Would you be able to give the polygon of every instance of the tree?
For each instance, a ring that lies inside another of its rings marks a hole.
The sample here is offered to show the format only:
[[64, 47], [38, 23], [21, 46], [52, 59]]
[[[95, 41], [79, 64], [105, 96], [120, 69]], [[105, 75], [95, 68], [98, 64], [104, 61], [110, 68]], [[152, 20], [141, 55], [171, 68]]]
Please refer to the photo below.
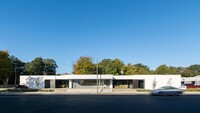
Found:
[[29, 73], [31, 74], [29, 75], [43, 75], [44, 70], [45, 66], [45, 65], [42, 58], [40, 57], [35, 58], [32, 62], [31, 60], [31, 63], [28, 62], [25, 66], [25, 70]]
[[128, 63], [125, 67], [125, 73], [123, 74], [127, 75], [131, 75], [136, 74], [137, 70], [136, 66], [133, 65], [129, 63], [129, 65]]
[[110, 71], [108, 74], [119, 75], [123, 74], [120, 72], [126, 70], [124, 69], [125, 67], [123, 62], [119, 59], [114, 59], [113, 61], [112, 59]]
[[158, 74], [168, 74], [168, 67], [165, 65], [160, 65], [160, 66], [156, 68], [155, 73]]
[[44, 59], [40, 57], [35, 58], [33, 61], [30, 62], [27, 62], [25, 65], [25, 70], [27, 74], [34, 75], [45, 75], [43, 74], [48, 75], [55, 75], [56, 73], [56, 68], [58, 67], [56, 63], [53, 59]]
[[150, 70], [149, 67], [140, 63], [133, 66], [137, 67], [136, 68], [136, 70], [137, 70], [135, 74], [150, 74]]
[[46, 74], [49, 75], [55, 75], [56, 73], [56, 68], [58, 67], [55, 61], [56, 60], [50, 59], [44, 59], [43, 61], [45, 65], [45, 68], [44, 69]]
[[155, 89], [157, 85], [157, 81], [155, 77], [154, 80], [152, 82], [152, 88]]
[[136, 64], [135, 65], [135, 66], [145, 69], [146, 71], [150, 71], [149, 67], [140, 63]]
[[142, 74], [150, 74], [150, 72], [149, 67], [140, 63], [138, 64], [134, 64], [136, 65], [129, 64], [124, 67], [126, 67], [125, 74], [125, 75], [129, 75]]
[[196, 64], [190, 66], [186, 69], [188, 69], [193, 73], [193, 77], [194, 76], [200, 75], [200, 65]]
[[181, 72], [182, 77], [191, 77], [195, 76], [192, 72], [192, 71], [186, 68], [186, 69]]
[[124, 63], [119, 59], [113, 59], [115, 60], [108, 59], [104, 59], [97, 65], [99, 66], [100, 74], [108, 74], [119, 75], [124, 74], [120, 72], [123, 72], [125, 70]]
[[179, 69], [175, 67], [171, 66], [168, 68], [168, 74], [180, 74]]
[[98, 65], [99, 69], [99, 74], [112, 74], [111, 71], [112, 64], [112, 60], [110, 59], [104, 59], [100, 62], [99, 63]]
[[96, 72], [96, 67], [94, 63], [92, 62], [92, 58], [90, 57], [83, 56], [78, 59], [80, 60], [77, 60], [76, 64], [73, 65], [73, 74], [95, 74]]
[[10, 82], [8, 83], [13, 83], [11, 84], [15, 83], [15, 78], [16, 80], [17, 85], [19, 82], [19, 76], [23, 74], [24, 74], [25, 70], [25, 66], [24, 68], [25, 64], [25, 63], [21, 61], [21, 60], [16, 57], [12, 55], [8, 58], [10, 58], [12, 64], [13, 70], [12, 76], [13, 75], [15, 75], [15, 69], [16, 71], [16, 79], [15, 76], [13, 76], [10, 78]]
[[9, 58], [9, 53], [6, 51], [0, 51], [0, 79], [3, 83], [4, 85], [8, 85], [8, 82], [10, 78], [11, 77], [13, 72], [13, 68], [11, 62], [11, 60]]

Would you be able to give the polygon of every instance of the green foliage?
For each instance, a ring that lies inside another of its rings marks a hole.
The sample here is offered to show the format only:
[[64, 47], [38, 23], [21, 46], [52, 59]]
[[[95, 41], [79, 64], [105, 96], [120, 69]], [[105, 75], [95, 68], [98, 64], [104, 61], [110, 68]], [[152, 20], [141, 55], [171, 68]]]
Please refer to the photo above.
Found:
[[147, 66], [140, 63], [141, 64], [137, 64], [135, 65], [129, 64], [124, 67], [126, 67], [125, 71], [125, 75], [130, 75], [143, 74], [150, 74], [149, 66], [148, 68]]
[[[170, 74], [168, 75], [175, 74], [180, 74], [184, 77], [192, 77], [198, 75], [200, 75], [200, 64], [195, 64], [188, 67], [178, 67], [163, 65], [158, 66], [155, 70], [150, 70], [149, 67], [140, 63], [138, 64], [130, 64], [130, 63], [126, 65], [119, 59], [113, 59], [115, 60], [109, 59], [104, 59], [100, 62], [98, 64], [94, 64], [92, 60], [92, 58], [82, 56], [73, 66], [73, 73], [76, 74], [96, 74], [97, 65], [99, 74], [104, 74], [121, 75], [125, 75], [146, 74]], [[16, 68], [17, 78], [17, 82], [19, 79], [19, 75], [23, 74], [38, 75], [44, 75], [42, 74], [49, 75], [55, 75], [56, 73], [56, 68], [58, 67], [56, 63], [53, 59], [44, 59], [40, 57], [35, 58], [33, 61], [25, 63], [14, 56], [10, 56], [8, 52], [4, 51], [0, 51], [0, 82], [6, 85], [11, 82], [14, 83], [15, 75], [14, 77], [15, 71], [14, 71]]]
[[40, 57], [35, 58], [33, 61], [30, 62], [27, 62], [25, 65], [25, 69], [26, 73], [30, 74], [31, 75], [44, 75], [42, 74], [49, 75], [55, 75], [56, 73], [56, 68], [58, 67], [56, 63], [53, 59], [44, 59]]
[[31, 63], [28, 62], [25, 66], [25, 70], [31, 75], [43, 75], [43, 73], [45, 65], [42, 58], [40, 57], [35, 58], [32, 62], [31, 60]]
[[186, 69], [188, 69], [192, 72], [193, 76], [200, 75], [200, 65], [196, 64], [190, 66]]
[[43, 59], [44, 65], [45, 63], [45, 68], [44, 69], [47, 75], [55, 75], [56, 73], [56, 68], [58, 67], [56, 63], [53, 59]]
[[135, 66], [131, 64], [129, 64], [125, 66], [125, 73], [123, 74], [127, 75], [131, 75], [136, 74], [137, 70]]
[[121, 73], [124, 69], [123, 70], [124, 66], [124, 63], [119, 59], [114, 59], [113, 61], [112, 59], [111, 66], [110, 74], [116, 75], [120, 75], [123, 73]]
[[[8, 58], [10, 58], [12, 64], [13, 70], [13, 71], [12, 75], [15, 75], [15, 71], [14, 70], [16, 69], [16, 79], [17, 81], [15, 82], [19, 83], [19, 76], [23, 74], [24, 74], [25, 70], [25, 66], [24, 68], [25, 64], [25, 63], [21, 61], [21, 60], [16, 57], [12, 55]], [[14, 83], [15, 79], [15, 76], [12, 76], [11, 75], [10, 82], [10, 83]]]
[[168, 67], [165, 65], [160, 65], [160, 66], [156, 68], [155, 73], [158, 74], [168, 74]]
[[13, 68], [11, 62], [10, 58], [9, 60], [9, 56], [8, 52], [4, 51], [0, 51], [0, 79], [3, 83], [4, 85], [8, 85], [8, 82], [10, 78], [11, 77], [13, 72]]
[[138, 64], [135, 65], [135, 66], [137, 70], [135, 74], [150, 74], [150, 70], [149, 67], [140, 63]]
[[183, 68], [181, 67], [177, 67], [169, 66], [169, 67], [165, 65], [161, 65], [158, 67], [157, 68], [155, 71], [155, 74], [170, 74], [168, 75], [176, 74], [180, 74], [182, 72]]
[[118, 75], [125, 74], [123, 73], [125, 69], [124, 70], [125, 66], [124, 68], [124, 63], [119, 59], [115, 59], [113, 60], [109, 59], [105, 59], [101, 61], [98, 65], [99, 66], [99, 70], [100, 74], [109, 74]]
[[112, 73], [111, 69], [112, 65], [112, 60], [110, 59], [105, 59], [101, 61], [98, 65], [99, 69], [99, 73], [102, 74], [112, 74], [111, 71]]
[[184, 69], [181, 73], [182, 76], [185, 77], [191, 77], [195, 76], [192, 72], [192, 71], [186, 68], [187, 69]]
[[178, 68], [171, 66], [169, 68], [169, 72], [167, 73], [172, 74], [180, 74], [180, 72]]
[[74, 69], [73, 70], [73, 74], [95, 74], [96, 72], [96, 67], [94, 63], [92, 62], [92, 58], [83, 56], [81, 57], [80, 57], [78, 61], [77, 60], [76, 64], [73, 65]]

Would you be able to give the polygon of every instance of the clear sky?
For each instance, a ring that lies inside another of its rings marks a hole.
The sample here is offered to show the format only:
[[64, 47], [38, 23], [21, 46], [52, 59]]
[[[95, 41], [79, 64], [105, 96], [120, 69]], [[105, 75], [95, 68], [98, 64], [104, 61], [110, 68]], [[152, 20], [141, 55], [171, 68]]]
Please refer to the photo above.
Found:
[[0, 50], [9, 50], [11, 54], [26, 62], [29, 62], [37, 57], [50, 58], [54, 59], [58, 65], [57, 73], [62, 73], [66, 72], [71, 73], [72, 69], [72, 64], [81, 56], [89, 56], [95, 59], [98, 55], [100, 61], [105, 58], [119, 58], [126, 63], [142, 63], [153, 69], [162, 64], [165, 64], [175, 66], [187, 66], [200, 63], [200, 0], [0, 0]]

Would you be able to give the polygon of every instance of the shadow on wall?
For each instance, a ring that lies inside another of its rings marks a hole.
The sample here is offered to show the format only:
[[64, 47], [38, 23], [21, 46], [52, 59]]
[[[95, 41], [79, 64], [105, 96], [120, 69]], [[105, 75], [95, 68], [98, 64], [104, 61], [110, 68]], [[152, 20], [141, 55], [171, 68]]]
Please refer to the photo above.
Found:
[[39, 89], [44, 88], [44, 84], [43, 77], [35, 77], [37, 78], [33, 77], [28, 77], [26, 80], [26, 84], [29, 88], [34, 89]]

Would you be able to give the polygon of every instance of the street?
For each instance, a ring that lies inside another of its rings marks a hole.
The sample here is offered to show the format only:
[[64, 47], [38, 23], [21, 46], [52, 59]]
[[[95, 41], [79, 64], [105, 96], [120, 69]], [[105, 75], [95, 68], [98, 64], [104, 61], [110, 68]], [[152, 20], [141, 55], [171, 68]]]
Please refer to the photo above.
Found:
[[189, 95], [179, 96], [162, 96], [136, 95], [132, 96], [126, 95], [25, 95], [9, 96], [3, 95], [5, 96], [0, 96], [0, 113], [199, 113], [200, 111], [199, 105], [200, 101], [200, 95], [194, 96]]

